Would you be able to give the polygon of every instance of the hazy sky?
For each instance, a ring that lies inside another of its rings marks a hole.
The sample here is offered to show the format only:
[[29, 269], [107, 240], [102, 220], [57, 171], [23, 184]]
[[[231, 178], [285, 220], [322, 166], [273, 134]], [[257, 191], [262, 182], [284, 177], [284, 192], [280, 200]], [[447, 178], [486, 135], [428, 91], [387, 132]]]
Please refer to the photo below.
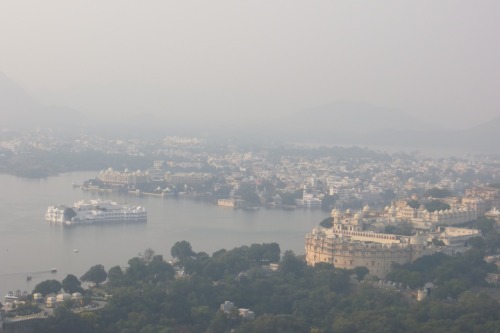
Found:
[[0, 5], [0, 71], [21, 84], [43, 102], [67, 105], [89, 113], [161, 113], [169, 117], [180, 113], [218, 115], [230, 112], [234, 117], [250, 111], [255, 115], [265, 116], [273, 112], [285, 113], [347, 99], [399, 110], [438, 122], [448, 120], [451, 125], [463, 126], [478, 123], [500, 115], [500, 1], [441, 1], [437, 0], [399, 1], [294, 1], [210, 1], [44, 0], [1, 0]]

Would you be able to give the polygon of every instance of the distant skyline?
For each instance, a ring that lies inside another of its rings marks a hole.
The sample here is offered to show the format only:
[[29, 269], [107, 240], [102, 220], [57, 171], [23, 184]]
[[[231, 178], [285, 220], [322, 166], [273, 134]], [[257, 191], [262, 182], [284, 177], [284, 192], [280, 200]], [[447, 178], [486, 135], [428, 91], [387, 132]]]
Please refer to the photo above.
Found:
[[71, 107], [87, 115], [130, 115], [142, 113], [155, 114], [169, 119], [225, 116], [241, 119], [291, 114], [344, 100], [356, 101], [399, 112], [450, 128], [466, 128], [500, 116], [500, 47], [498, 43], [500, 1], [381, 1], [371, 2], [336, 1], [260, 1], [246, 2], [224, 1], [118, 1], [8, 0], [0, 2], [0, 70], [44, 103]]

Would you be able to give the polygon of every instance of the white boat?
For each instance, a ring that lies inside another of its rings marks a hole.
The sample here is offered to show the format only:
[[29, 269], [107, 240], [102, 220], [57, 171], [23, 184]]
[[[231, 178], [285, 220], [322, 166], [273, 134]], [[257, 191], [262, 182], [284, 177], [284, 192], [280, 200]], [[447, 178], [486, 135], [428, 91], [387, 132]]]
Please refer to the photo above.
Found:
[[4, 300], [5, 298], [5, 302], [11, 302], [15, 301], [19, 299], [19, 297], [15, 295], [12, 291], [9, 291], [7, 295], [5, 295]]
[[110, 201], [93, 200], [87, 201], [82, 200], [75, 203], [71, 207], [67, 206], [49, 206], [45, 215], [45, 220], [56, 223], [68, 225], [79, 224], [107, 223], [118, 222], [143, 222], [147, 221], [147, 212], [144, 206], [131, 206]]

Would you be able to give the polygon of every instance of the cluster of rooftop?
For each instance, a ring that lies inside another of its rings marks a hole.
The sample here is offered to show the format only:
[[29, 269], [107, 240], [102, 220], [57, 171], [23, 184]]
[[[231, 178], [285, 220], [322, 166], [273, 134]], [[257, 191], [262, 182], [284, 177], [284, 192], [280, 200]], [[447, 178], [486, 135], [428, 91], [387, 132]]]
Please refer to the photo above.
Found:
[[[500, 177], [498, 158], [484, 155], [442, 158], [430, 158], [416, 153], [408, 154], [402, 153], [388, 154], [355, 147], [348, 148], [336, 147], [315, 148], [293, 145], [262, 145], [257, 147], [241, 146], [231, 143], [215, 143], [195, 138], [166, 137], [160, 140], [149, 140], [114, 138], [85, 135], [76, 135], [72, 137], [60, 137], [49, 131], [33, 133], [0, 135], [0, 156], [17, 161], [22, 160], [14, 156], [27, 156], [37, 151], [79, 154], [77, 153], [99, 152], [128, 159], [129, 170], [121, 171], [105, 169], [96, 177], [106, 184], [153, 192], [178, 191], [192, 195], [216, 194], [217, 198], [228, 199], [244, 199], [241, 192], [250, 190], [256, 194], [262, 204], [286, 202], [286, 205], [313, 207], [324, 206], [324, 197], [334, 197], [335, 201], [332, 207], [360, 209], [365, 203], [375, 207], [385, 207], [390, 201], [407, 198], [413, 194], [420, 194], [434, 187], [446, 188], [455, 195], [463, 196], [466, 190], [497, 182]], [[96, 161], [88, 158], [85, 163], [92, 162], [92, 168], [96, 168]], [[496, 203], [487, 209], [500, 206], [500, 201], [497, 196]], [[288, 198], [287, 193], [294, 193], [294, 198]], [[112, 163], [100, 167], [107, 168]]]

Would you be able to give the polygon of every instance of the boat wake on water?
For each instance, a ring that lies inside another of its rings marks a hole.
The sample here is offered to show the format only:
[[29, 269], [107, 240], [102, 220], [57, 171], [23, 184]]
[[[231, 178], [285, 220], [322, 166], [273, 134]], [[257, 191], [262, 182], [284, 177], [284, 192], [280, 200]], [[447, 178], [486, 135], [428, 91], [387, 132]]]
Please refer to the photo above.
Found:
[[43, 271], [25, 272], [20, 272], [6, 273], [0, 274], [0, 277], [8, 276], [25, 275], [32, 277], [39, 275], [41, 275], [51, 273], [56, 273], [57, 271], [57, 269], [53, 268], [52, 269]]

